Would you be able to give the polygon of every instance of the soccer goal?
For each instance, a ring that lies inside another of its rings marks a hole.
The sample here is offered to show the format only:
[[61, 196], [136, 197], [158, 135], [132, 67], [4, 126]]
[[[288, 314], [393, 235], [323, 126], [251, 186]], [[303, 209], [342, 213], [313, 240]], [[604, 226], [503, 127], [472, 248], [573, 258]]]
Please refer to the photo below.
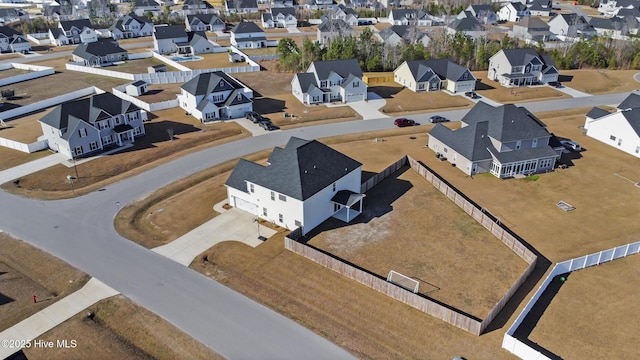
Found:
[[419, 286], [419, 282], [416, 280], [399, 273], [391, 269], [388, 275], [387, 281], [397, 285], [417, 294]]

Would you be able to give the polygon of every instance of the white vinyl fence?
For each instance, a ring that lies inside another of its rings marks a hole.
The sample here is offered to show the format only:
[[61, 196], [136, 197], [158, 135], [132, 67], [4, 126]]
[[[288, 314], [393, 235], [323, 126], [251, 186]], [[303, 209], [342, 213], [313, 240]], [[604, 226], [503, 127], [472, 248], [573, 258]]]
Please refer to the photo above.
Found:
[[48, 145], [46, 140], [39, 140], [35, 142], [28, 144], [23, 143], [16, 141], [0, 137], [0, 146], [16, 150], [27, 153], [31, 153], [42, 150], [47, 149]]
[[127, 85], [125, 84], [112, 89], [113, 94], [122, 99], [126, 100], [143, 109], [150, 112], [171, 108], [180, 106], [177, 99], [170, 100], [154, 103], [148, 103], [141, 100], [133, 96], [126, 94], [125, 89]]
[[51, 98], [16, 108], [9, 110], [0, 113], [1, 118], [6, 121], [13, 118], [32, 112], [47, 108], [53, 106], [72, 100], [90, 95], [103, 93], [106, 92], [94, 86], [93, 86], [78, 90]]
[[640, 241], [601, 251], [569, 260], [556, 264], [550, 273], [512, 325], [505, 334], [503, 338], [502, 347], [513, 354], [524, 360], [552, 360], [538, 351], [530, 347], [518, 339], [516, 339], [513, 335], [526, 316], [536, 303], [555, 276], [597, 265], [629, 256], [640, 252]]
[[0, 70], [7, 70], [13, 68], [30, 71], [29, 73], [18, 75], [0, 79], [0, 86], [3, 86], [33, 79], [54, 74], [55, 72], [53, 68], [49, 67], [33, 65], [16, 63], [7, 63], [3, 64], [0, 64]]

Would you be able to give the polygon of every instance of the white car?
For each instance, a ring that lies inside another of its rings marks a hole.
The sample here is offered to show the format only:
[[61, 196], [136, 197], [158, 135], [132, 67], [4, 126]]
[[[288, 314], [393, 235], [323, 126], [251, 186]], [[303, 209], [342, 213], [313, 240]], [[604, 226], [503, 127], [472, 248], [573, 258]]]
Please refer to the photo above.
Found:
[[581, 145], [573, 141], [567, 140], [561, 140], [560, 142], [563, 146], [569, 150], [576, 151], [576, 152], [582, 150]]

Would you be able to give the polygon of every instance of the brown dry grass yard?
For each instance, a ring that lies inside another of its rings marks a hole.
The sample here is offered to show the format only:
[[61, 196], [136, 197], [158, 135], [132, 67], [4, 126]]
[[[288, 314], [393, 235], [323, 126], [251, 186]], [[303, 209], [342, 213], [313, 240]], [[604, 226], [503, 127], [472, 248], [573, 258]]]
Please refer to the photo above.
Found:
[[148, 103], [152, 103], [176, 99], [176, 96], [181, 93], [180, 87], [184, 84], [180, 83], [176, 83], [172, 84], [153, 84], [148, 86], [148, 92], [137, 98]]
[[246, 66], [247, 64], [243, 62], [237, 63], [231, 63], [228, 57], [228, 53], [224, 52], [223, 53], [207, 54], [199, 54], [203, 59], [202, 60], [181, 62], [180, 64], [185, 66], [191, 69], [202, 69], [221, 68], [225, 68], [242, 66]]
[[[563, 160], [571, 165], [568, 169], [540, 175], [537, 181], [511, 179], [501, 180], [487, 174], [468, 178], [458, 169], [437, 160], [432, 151], [424, 148], [430, 126], [338, 137], [324, 140], [333, 147], [363, 162], [366, 171], [377, 172], [407, 153], [424, 162], [477, 203], [484, 207], [553, 262], [560, 261], [637, 240], [640, 235], [640, 224], [632, 220], [640, 210], [640, 191], [628, 181], [615, 174], [639, 181], [638, 159], [586, 137], [581, 129], [587, 108], [569, 111], [537, 114], [556, 135], [578, 141], [587, 149], [579, 155], [563, 156]], [[487, 334], [476, 337], [392, 300], [372, 290], [357, 284], [283, 249], [282, 233], [254, 249], [236, 242], [222, 243], [212, 248], [191, 264], [195, 269], [257, 300], [306, 326], [362, 358], [448, 358], [458, 355], [482, 359], [509, 359], [514, 358], [501, 349], [502, 334], [513, 321], [542, 278], [545, 268], [539, 269], [515, 297], [517, 303], [511, 304], [494, 321]], [[218, 190], [208, 184], [193, 187], [183, 203], [178, 196], [162, 205], [165, 210], [187, 208], [193, 204], [193, 199]], [[155, 233], [179, 234], [190, 230], [179, 223], [165, 220], [162, 228], [154, 221]], [[565, 342], [565, 337], [556, 337], [541, 345], [553, 350]], [[611, 287], [630, 285], [624, 277], [608, 277]], [[563, 199], [577, 208], [565, 213], [554, 204]], [[490, 287], [496, 281], [491, 273], [486, 275], [477, 286]], [[470, 279], [485, 269], [476, 269], [473, 273], [455, 273], [457, 280]], [[615, 347], [604, 345], [612, 358], [621, 358]], [[613, 333], [620, 324], [603, 324], [605, 333]], [[437, 210], [426, 213], [423, 217], [440, 216]], [[162, 200], [177, 193], [156, 195]], [[140, 212], [142, 223], [149, 212]], [[373, 142], [373, 138], [385, 138], [384, 142]], [[148, 209], [157, 204], [152, 202], [146, 205]]]
[[[571, 273], [554, 298], [530, 336], [531, 340], [565, 359], [628, 359], [637, 358], [638, 354], [637, 344], [639, 339], [637, 325], [640, 321], [640, 313], [635, 310], [640, 293], [640, 287], [638, 281], [640, 277], [640, 256], [634, 255], [629, 257]], [[612, 355], [611, 349], [618, 349]], [[585, 334], [589, 334], [587, 344]], [[612, 284], [611, 279], [617, 279]]]
[[612, 71], [604, 70], [562, 70], [560, 73], [560, 80], [564, 85], [589, 94], [600, 94], [614, 92], [632, 91], [640, 88], [640, 83], [635, 80], [633, 76], [638, 73], [638, 70], [620, 70]]
[[[103, 70], [117, 71], [125, 73], [133, 74], [148, 73], [148, 67], [156, 65], [165, 65], [167, 64], [153, 57], [148, 57], [150, 58], [145, 58], [132, 60], [128, 60], [123, 63], [106, 67], [102, 67]], [[167, 65], [167, 71], [178, 71], [171, 66]]]
[[[339, 121], [359, 119], [359, 115], [348, 106], [332, 107], [321, 105], [306, 106], [291, 94], [291, 84], [294, 74], [289, 72], [278, 72], [275, 68], [276, 61], [265, 61], [260, 63], [268, 70], [258, 72], [244, 73], [238, 73], [231, 75], [239, 80], [254, 90], [254, 110], [270, 118], [274, 124], [284, 128], [298, 126], [303, 123], [328, 120]], [[295, 119], [283, 117], [285, 112], [295, 115]]]
[[559, 91], [551, 87], [544, 85], [539, 85], [528, 87], [516, 87], [512, 88], [504, 87], [497, 82], [487, 79], [487, 71], [476, 71], [472, 73], [479, 81], [476, 85], [476, 92], [480, 95], [501, 103], [514, 103], [530, 101], [547, 100], [552, 100], [566, 98], [570, 98], [570, 96]]
[[[8, 169], [25, 163], [31, 161], [50, 155], [50, 153], [46, 151], [42, 151], [30, 154], [0, 146], [0, 159], [3, 159], [0, 162], [0, 171]], [[0, 136], [2, 136], [2, 131], [0, 131]]]
[[[248, 136], [247, 131], [235, 123], [219, 123], [204, 125], [191, 116], [185, 116], [182, 109], [176, 108], [156, 112], [153, 120], [145, 124], [146, 135], [137, 139], [133, 147], [77, 165], [79, 177], [75, 182], [76, 193], [80, 194], [95, 190], [106, 184], [142, 171], [159, 164], [176, 158], [185, 153], [207, 147]], [[50, 199], [73, 196], [71, 186], [66, 179], [67, 175], [73, 175], [75, 168], [62, 165], [57, 165], [20, 178], [20, 187], [16, 187], [13, 183], [7, 183], [2, 186], [5, 190], [19, 194]], [[174, 129], [174, 140], [170, 141], [167, 129]]]
[[[81, 288], [89, 278], [87, 275], [53, 256], [26, 243], [15, 239], [5, 233], [0, 232], [0, 294], [0, 331], [8, 328]], [[38, 302], [33, 304], [31, 296], [36, 294]]]
[[[222, 359], [224, 358], [158, 316], [137, 305], [121, 294], [101, 301], [42, 335], [36, 339], [47, 341], [66, 340], [76, 340], [76, 347], [67, 349], [61, 348], [32, 348], [23, 350], [28, 359], [133, 359], [139, 360], [164, 359], [168, 360], [177, 359]], [[94, 313], [94, 319], [88, 319], [86, 314], [89, 310]]]
[[[419, 292], [474, 316], [483, 319], [526, 269], [527, 264], [461, 209], [409, 167], [405, 167], [366, 193], [364, 212], [350, 227], [335, 219], [328, 220], [309, 235], [309, 244], [325, 250], [355, 264], [386, 277], [391, 269], [420, 281]], [[485, 280], [488, 275], [493, 280], [489, 283]]]
[[14, 68], [9, 68], [11, 69], [1, 70], [0, 73], [0, 78], [6, 78], [19, 75], [25, 74], [30, 72], [31, 71]]
[[379, 110], [390, 115], [397, 114], [404, 114], [414, 112], [420, 112], [438, 109], [456, 109], [469, 108], [474, 104], [465, 97], [451, 95], [443, 91], [431, 92], [414, 92], [395, 83], [383, 83], [385, 84], [376, 85], [369, 87], [369, 92], [374, 92], [386, 100], [386, 104]]

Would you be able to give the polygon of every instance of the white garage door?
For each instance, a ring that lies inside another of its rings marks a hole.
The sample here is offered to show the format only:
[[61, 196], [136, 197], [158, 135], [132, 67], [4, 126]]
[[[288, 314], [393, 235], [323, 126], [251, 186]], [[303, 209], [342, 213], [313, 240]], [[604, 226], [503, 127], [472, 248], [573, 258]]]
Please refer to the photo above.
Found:
[[252, 214], [257, 215], [257, 205], [243, 199], [236, 197], [234, 197], [234, 206], [239, 209], [246, 211]]

